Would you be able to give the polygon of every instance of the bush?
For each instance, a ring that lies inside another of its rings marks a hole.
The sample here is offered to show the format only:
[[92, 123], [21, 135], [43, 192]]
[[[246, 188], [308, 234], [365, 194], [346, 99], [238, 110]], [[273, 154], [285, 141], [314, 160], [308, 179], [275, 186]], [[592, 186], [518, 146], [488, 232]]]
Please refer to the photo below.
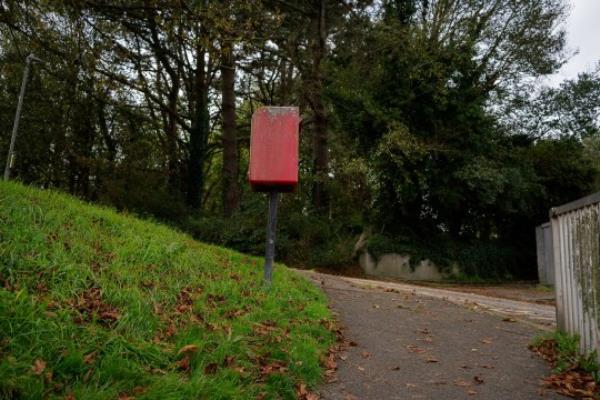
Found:
[[[298, 267], [309, 268], [323, 266], [338, 266], [352, 263], [352, 252], [360, 227], [348, 227], [342, 224], [313, 215], [305, 215], [300, 212], [283, 209], [278, 220], [276, 243], [276, 259], [289, 265]], [[199, 240], [235, 249], [242, 252], [259, 256], [263, 255], [265, 250], [266, 230], [266, 216], [264, 210], [248, 210], [238, 213], [231, 218], [226, 218], [219, 216], [191, 217], [181, 227]]]

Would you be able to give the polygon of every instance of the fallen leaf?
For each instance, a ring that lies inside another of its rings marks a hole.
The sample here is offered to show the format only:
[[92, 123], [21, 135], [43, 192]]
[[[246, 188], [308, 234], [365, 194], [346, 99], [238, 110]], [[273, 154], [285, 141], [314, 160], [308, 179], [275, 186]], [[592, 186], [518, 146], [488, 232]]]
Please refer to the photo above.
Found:
[[484, 381], [481, 377], [477, 376], [474, 376], [474, 381], [478, 384], [483, 384], [484, 382]]
[[506, 317], [502, 319], [502, 321], [507, 322], [517, 322], [517, 320], [513, 318], [509, 317]]
[[364, 350], [361, 354], [364, 359], [365, 357], [365, 359], [370, 357], [372, 355], [369, 352], [365, 351]]
[[335, 370], [337, 367], [337, 363], [336, 363], [334, 354], [329, 354], [325, 362], [325, 367], [330, 370]]
[[426, 362], [431, 363], [437, 363], [440, 361], [434, 357], [431, 356], [426, 359]]
[[208, 363], [204, 368], [204, 373], [207, 375], [213, 375], [217, 372], [218, 366], [216, 363]]
[[469, 395], [476, 395], [477, 393], [476, 391], [471, 389], [472, 390], [468, 390], [467, 393]]
[[183, 346], [178, 352], [178, 354], [183, 354], [196, 352], [198, 350], [198, 346], [194, 344], [188, 344], [190, 345]]
[[83, 360], [86, 365], [90, 365], [94, 363], [95, 359], [96, 359], [97, 351], [94, 351], [84, 356]]
[[144, 387], [140, 386], [137, 386], [133, 388], [132, 391], [134, 394], [138, 395], [142, 394], [146, 392], [146, 389]]
[[357, 370], [364, 371], [365, 371], [365, 368], [361, 366], [356, 367], [359, 369]]
[[457, 386], [462, 387], [466, 387], [471, 386], [471, 383], [466, 381], [462, 379], [459, 379], [454, 382], [454, 384]]
[[419, 354], [427, 352], [426, 351], [426, 350], [413, 345], [407, 345], [406, 347], [408, 351]]
[[236, 357], [234, 356], [226, 356], [223, 363], [225, 366], [230, 367], [235, 363], [236, 359]]
[[398, 366], [393, 367], [391, 369], [392, 371], [396, 371], [400, 370], [400, 367]]
[[185, 356], [185, 357], [178, 361], [176, 363], [179, 369], [183, 371], [188, 371], [190, 368], [190, 359], [188, 355]]
[[486, 344], [492, 344], [493, 342], [491, 338], [484, 338], [480, 340], [481, 343]]
[[343, 355], [339, 357], [342, 361], [346, 361], [347, 360], [347, 356]]
[[38, 376], [42, 374], [46, 368], [46, 362], [40, 359], [36, 359], [31, 369], [34, 374]]

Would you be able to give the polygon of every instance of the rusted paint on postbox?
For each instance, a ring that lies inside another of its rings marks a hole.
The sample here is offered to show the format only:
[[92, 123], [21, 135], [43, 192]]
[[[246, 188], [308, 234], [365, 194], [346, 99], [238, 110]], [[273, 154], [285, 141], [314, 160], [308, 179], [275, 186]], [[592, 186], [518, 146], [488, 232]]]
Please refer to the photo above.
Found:
[[284, 192], [294, 190], [298, 182], [298, 135], [300, 118], [297, 107], [262, 107], [253, 113], [251, 129], [249, 179], [252, 189], [256, 191], [275, 191]]

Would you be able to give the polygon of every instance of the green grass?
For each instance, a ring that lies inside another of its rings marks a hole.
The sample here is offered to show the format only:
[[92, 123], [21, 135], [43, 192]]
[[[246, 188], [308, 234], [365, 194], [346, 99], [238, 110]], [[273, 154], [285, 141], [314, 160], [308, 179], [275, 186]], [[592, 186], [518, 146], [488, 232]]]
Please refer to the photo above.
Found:
[[302, 382], [314, 387], [322, 378], [321, 360], [336, 337], [329, 329], [331, 317], [324, 296], [307, 281], [279, 264], [275, 269], [273, 287], [267, 292], [261, 285], [262, 261], [230, 250], [203, 244], [167, 227], [90, 205], [56, 192], [32, 189], [19, 184], [0, 182], [0, 399], [113, 399], [129, 397], [139, 399], [194, 399], [295, 398], [295, 387]]
[[530, 347], [535, 351], [542, 354], [552, 365], [555, 373], [561, 373], [573, 369], [580, 369], [592, 375], [596, 381], [600, 382], [600, 374], [599, 376], [600, 367], [597, 362], [596, 352], [586, 355], [582, 355], [579, 350], [580, 338], [576, 335], [571, 335], [565, 332], [559, 331], [555, 331], [538, 335], [533, 341]]

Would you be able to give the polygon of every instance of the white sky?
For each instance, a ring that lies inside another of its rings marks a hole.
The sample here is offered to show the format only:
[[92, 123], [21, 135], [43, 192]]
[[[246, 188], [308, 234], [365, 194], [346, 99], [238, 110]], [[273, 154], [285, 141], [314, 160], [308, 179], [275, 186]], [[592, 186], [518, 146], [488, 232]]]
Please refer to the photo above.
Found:
[[575, 78], [579, 72], [590, 71], [600, 59], [600, 0], [568, 0], [571, 4], [571, 12], [566, 22], [567, 38], [567, 46], [570, 52], [578, 51], [557, 73], [547, 78], [544, 82], [552, 86], [556, 86], [565, 79], [570, 79]]

